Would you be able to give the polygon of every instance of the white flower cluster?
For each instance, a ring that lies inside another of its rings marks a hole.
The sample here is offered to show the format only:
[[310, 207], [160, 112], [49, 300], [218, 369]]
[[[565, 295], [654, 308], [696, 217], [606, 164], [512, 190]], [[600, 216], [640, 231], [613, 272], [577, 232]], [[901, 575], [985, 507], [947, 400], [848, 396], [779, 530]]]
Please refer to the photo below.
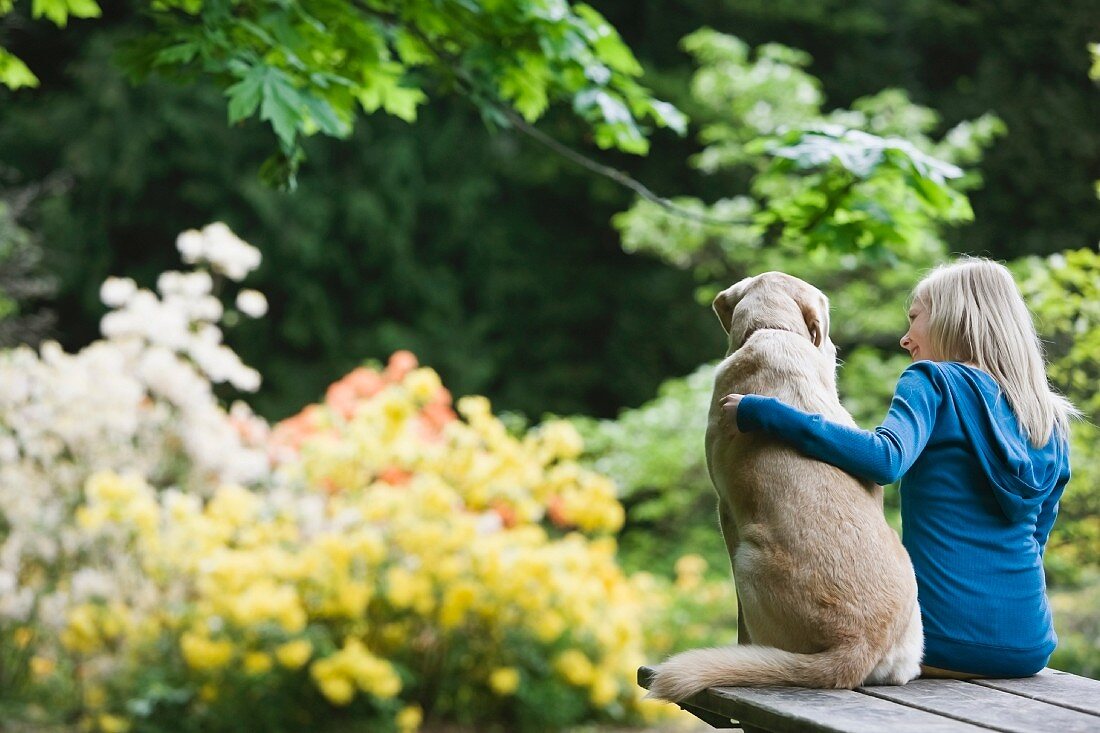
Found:
[[[101, 331], [106, 338], [118, 341], [133, 337], [144, 341], [156, 356], [149, 357], [158, 364], [176, 354], [184, 355], [213, 383], [229, 383], [241, 391], [256, 391], [262, 378], [256, 370], [244, 365], [233, 350], [221, 343], [222, 335], [217, 325], [224, 313], [222, 303], [213, 293], [214, 281], [208, 272], [200, 270], [188, 273], [171, 271], [162, 273], [156, 282], [160, 297], [148, 290], [140, 289], [128, 278], [108, 278], [101, 288], [101, 300], [114, 309], [101, 320]], [[257, 290], [242, 290], [238, 297], [238, 307], [248, 315], [261, 316], [266, 310], [266, 301]], [[182, 371], [169, 369], [163, 374], [152, 373], [148, 376], [171, 395], [187, 387], [175, 382], [190, 380]], [[246, 274], [255, 266], [250, 259], [247, 267], [239, 261], [234, 265]]]
[[[101, 300], [114, 309], [100, 322], [104, 338], [71, 355], [55, 343], [44, 343], [39, 353], [26, 346], [0, 353], [0, 520], [7, 529], [0, 537], [0, 621], [26, 621], [33, 612], [46, 624], [58, 628], [69, 605], [91, 596], [123, 595], [123, 589], [107, 586], [134, 576], [119, 568], [104, 575], [94, 568], [76, 568], [77, 559], [90, 557], [87, 537], [72, 519], [87, 477], [102, 469], [140, 476], [159, 489], [177, 488], [190, 494], [207, 495], [222, 483], [255, 484], [270, 479], [270, 464], [266, 450], [267, 425], [240, 402], [226, 412], [213, 393], [211, 382], [227, 382], [242, 390], [256, 390], [260, 376], [223, 343], [219, 324], [223, 311], [208, 273], [165, 272], [158, 280], [159, 297], [126, 278], [110, 278], [101, 286]], [[256, 251], [216, 225], [206, 228], [226, 275], [245, 274], [259, 263]], [[62, 566], [77, 574], [68, 587], [55, 584]]]
[[261, 259], [259, 250], [240, 239], [224, 223], [218, 222], [204, 227], [202, 231], [190, 230], [181, 233], [177, 239], [177, 246], [185, 263], [192, 264], [208, 263], [213, 270], [237, 282], [242, 281], [248, 274], [259, 266]]

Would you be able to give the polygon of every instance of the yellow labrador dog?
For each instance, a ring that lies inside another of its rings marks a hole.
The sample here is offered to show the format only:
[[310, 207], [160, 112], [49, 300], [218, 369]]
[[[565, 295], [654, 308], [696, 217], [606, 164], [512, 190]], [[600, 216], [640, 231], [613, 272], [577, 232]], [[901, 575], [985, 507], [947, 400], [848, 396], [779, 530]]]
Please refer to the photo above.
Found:
[[923, 639], [912, 564], [897, 535], [883, 516], [882, 488], [803, 455], [765, 433], [732, 433], [720, 402], [727, 393], [769, 394], [807, 412], [822, 414], [827, 420], [855, 425], [838, 400], [835, 383], [836, 350], [829, 338], [828, 300], [820, 291], [801, 280], [779, 272], [769, 272], [738, 282], [718, 295], [713, 306], [729, 338], [728, 354], [717, 368], [706, 439], [707, 466], [719, 497], [719, 517], [734, 571], [739, 607], [739, 646], [688, 651], [659, 664], [649, 695], [678, 702], [711, 686], [791, 685], [820, 688], [851, 688], [864, 684], [903, 684], [919, 675]]

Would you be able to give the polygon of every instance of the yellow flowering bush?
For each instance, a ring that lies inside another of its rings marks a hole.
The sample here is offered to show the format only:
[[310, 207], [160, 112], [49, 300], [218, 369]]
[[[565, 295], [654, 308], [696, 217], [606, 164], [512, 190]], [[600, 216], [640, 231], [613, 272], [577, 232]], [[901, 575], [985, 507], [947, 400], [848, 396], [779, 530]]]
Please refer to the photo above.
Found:
[[[642, 654], [643, 597], [617, 565], [612, 534], [622, 525], [623, 515], [612, 481], [577, 464], [583, 443], [569, 422], [551, 421], [521, 436], [511, 435], [483, 397], [463, 397], [452, 412], [450, 396], [433, 370], [418, 367], [413, 355], [399, 351], [384, 370], [358, 369], [329, 389], [324, 402], [275, 427], [272, 440], [289, 480], [328, 496], [328, 511], [363, 533], [361, 551], [345, 540], [333, 549], [347, 556], [313, 575], [320, 610], [344, 621], [365, 620], [367, 646], [406, 672], [409, 700], [436, 717], [511, 719], [524, 728], [635, 711], [638, 696], [634, 676]], [[554, 660], [566, 651], [590, 659], [591, 672], [583, 680], [562, 671]], [[369, 572], [356, 576], [349, 562], [368, 557]]]
[[482, 397], [462, 398], [455, 407], [434, 371], [419, 367], [410, 353], [398, 352], [384, 369], [360, 368], [330, 387], [324, 401], [273, 427], [268, 443], [273, 478], [256, 489], [223, 482], [200, 495], [158, 487], [140, 475], [100, 471], [87, 478], [74, 517], [90, 548], [87, 563], [124, 569], [131, 582], [115, 584], [112, 596], [91, 596], [67, 609], [58, 638], [37, 644], [34, 666], [42, 679], [80, 678], [79, 713], [87, 729], [141, 731], [186, 730], [291, 730], [343, 718], [376, 730], [412, 733], [427, 716], [470, 724], [506, 722], [512, 730], [554, 729], [586, 720], [623, 720], [649, 711], [633, 678], [644, 661], [642, 620], [652, 605], [650, 578], [628, 578], [617, 564], [614, 534], [624, 519], [612, 482], [577, 463], [582, 441], [568, 422], [552, 421], [519, 435], [510, 433]]

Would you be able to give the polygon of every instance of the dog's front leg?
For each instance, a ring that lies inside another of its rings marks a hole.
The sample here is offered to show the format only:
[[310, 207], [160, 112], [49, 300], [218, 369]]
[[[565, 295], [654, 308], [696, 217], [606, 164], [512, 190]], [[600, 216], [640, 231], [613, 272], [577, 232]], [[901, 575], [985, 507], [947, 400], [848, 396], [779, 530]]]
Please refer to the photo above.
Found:
[[737, 586], [735, 570], [735, 562], [739, 541], [736, 524], [731, 510], [726, 500], [720, 496], [718, 502], [719, 521], [734, 576], [737, 610], [737, 624], [738, 628], [737, 639], [738, 644], [752, 644], [744, 617], [742, 604]]

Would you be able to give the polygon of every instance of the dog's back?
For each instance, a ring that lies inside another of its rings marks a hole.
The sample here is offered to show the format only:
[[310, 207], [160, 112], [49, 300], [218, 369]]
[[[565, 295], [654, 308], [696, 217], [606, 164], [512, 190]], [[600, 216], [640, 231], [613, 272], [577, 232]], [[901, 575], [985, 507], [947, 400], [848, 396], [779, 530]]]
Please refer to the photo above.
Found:
[[[883, 517], [881, 486], [863, 482], [837, 468], [802, 455], [782, 441], [760, 433], [744, 433], [731, 440], [727, 427], [715, 424], [708, 430], [707, 449], [715, 464], [733, 470], [712, 471], [716, 490], [733, 511], [741, 544], [734, 562], [738, 588], [752, 641], [795, 651], [813, 652], [833, 645], [855, 633], [874, 633], [868, 626], [907, 612], [916, 588], [887, 581], [913, 574], [906, 553]], [[830, 421], [855, 425], [838, 400], [831, 378], [833, 368], [808, 340], [790, 332], [766, 330], [755, 333], [716, 373], [715, 402], [730, 392], [773, 396], [805, 412], [820, 414]], [[712, 415], [722, 407], [712, 405]]]

